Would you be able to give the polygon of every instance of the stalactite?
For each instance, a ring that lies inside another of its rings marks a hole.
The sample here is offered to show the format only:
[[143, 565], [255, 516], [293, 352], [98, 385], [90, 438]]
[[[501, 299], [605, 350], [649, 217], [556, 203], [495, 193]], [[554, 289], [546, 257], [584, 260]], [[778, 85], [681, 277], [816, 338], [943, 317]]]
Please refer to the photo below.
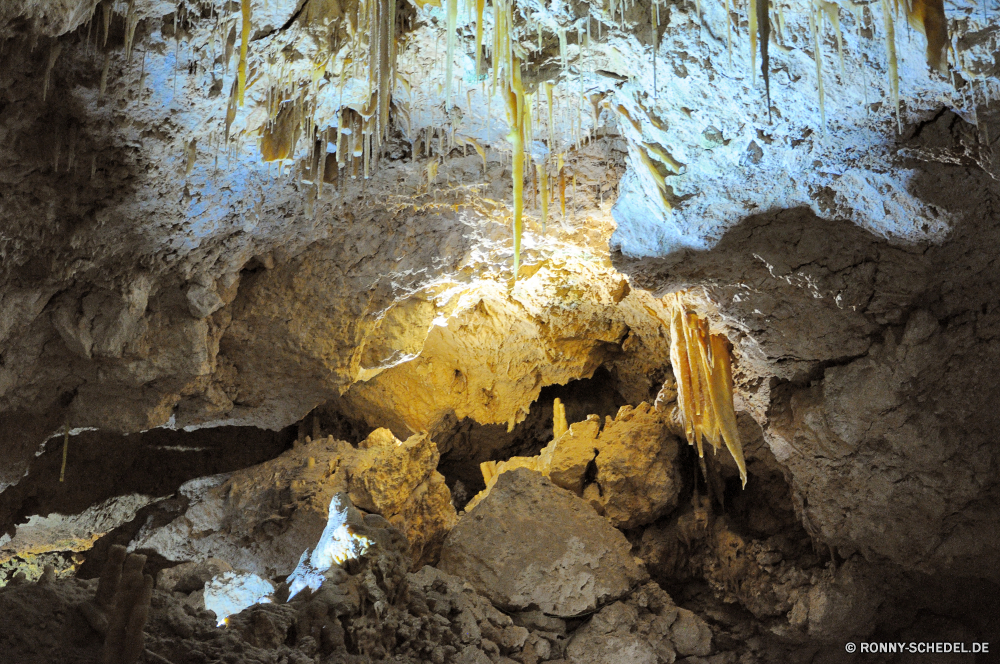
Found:
[[58, 41], [54, 41], [51, 47], [47, 61], [46, 68], [43, 80], [43, 103], [47, 98], [47, 93], [50, 81], [51, 73], [60, 54], [62, 49], [62, 44]]
[[726, 26], [726, 38], [728, 62], [729, 66], [732, 67], [732, 39], [731, 35], [732, 29], [732, 22], [730, 4], [730, 0], [725, 0]]
[[760, 42], [761, 62], [761, 71], [765, 86], [769, 123], [771, 120], [771, 108], [769, 78], [769, 44], [771, 29], [769, 13], [768, 8], [769, 4], [768, 0], [756, 0], [758, 16], [758, 25]]
[[566, 30], [561, 28], [558, 32], [560, 61], [561, 63], [562, 69], [564, 76], [568, 71], [568, 49], [566, 37]]
[[111, 60], [111, 54], [110, 51], [106, 53], [102, 69], [99, 87], [99, 99], [103, 98], [107, 90], [108, 78]]
[[483, 37], [483, 19], [485, 4], [485, 0], [475, 0], [476, 6], [476, 71], [477, 81], [482, 75], [482, 59]]
[[134, 44], [135, 32], [138, 24], [139, 18], [134, 6], [135, 0], [129, 0], [126, 16], [125, 40], [125, 48], [127, 61], [131, 62], [132, 53]]
[[[926, 39], [926, 58], [929, 66], [943, 74], [948, 74], [947, 49], [949, 41], [946, 16], [945, 18], [943, 0], [911, 0], [905, 4], [909, 24], [923, 34]], [[988, 2], [984, 1], [984, 11]]]
[[837, 42], [841, 76], [845, 76], [845, 63], [843, 49], [843, 41], [839, 15], [840, 7], [836, 3], [821, 0], [822, 8], [825, 12], [833, 28]]
[[457, 35], [457, 26], [458, 0], [447, 0], [446, 36], [447, 40], [446, 51], [445, 74], [445, 110], [450, 109], [451, 105], [451, 92], [456, 39]]
[[703, 442], [707, 441], [717, 450], [724, 444], [737, 464], [743, 487], [747, 482], [746, 466], [738, 431], [733, 402], [733, 384], [729, 342], [723, 335], [711, 334], [706, 320], [689, 310], [681, 294], [673, 294], [665, 298], [670, 311], [671, 344], [670, 349], [671, 365], [676, 380], [678, 406], [688, 443], [696, 447], [700, 459], [704, 457]]
[[899, 85], [898, 66], [895, 45], [895, 31], [893, 14], [888, 0], [882, 0], [882, 6], [884, 17], [886, 36], [886, 45], [889, 75], [890, 97], [893, 103], [895, 109], [898, 129], [902, 132], [900, 112]]
[[[104, 0], [101, 5], [102, 13], [103, 37], [102, 46], [106, 48], [109, 35], [111, 19], [113, 11], [113, 4], [111, 0]], [[176, 12], [175, 14], [175, 34], [176, 32]]]
[[564, 156], [561, 152], [558, 156], [557, 173], [558, 171], [558, 189], [560, 204], [560, 209], [562, 217], [565, 221], [566, 215], [566, 201], [565, 192], [566, 184], [564, 166]]
[[514, 258], [514, 279], [516, 280], [520, 262], [520, 249], [522, 232], [524, 164], [525, 160], [524, 127], [525, 112], [524, 105], [524, 92], [521, 78], [519, 58], [515, 57], [510, 59], [511, 79], [505, 86], [504, 94], [507, 105], [508, 121], [510, 131], [508, 138], [512, 147], [513, 208]]
[[541, 214], [542, 228], [543, 233], [546, 232], [549, 198], [548, 175], [545, 163], [541, 162], [536, 164], [537, 171], [539, 180], [540, 192]]
[[548, 131], [549, 139], [548, 148], [551, 153], [555, 148], [554, 119], [554, 109], [553, 92], [554, 84], [547, 81], [544, 84], [548, 107]]
[[241, 0], [242, 25], [241, 34], [240, 57], [238, 67], [238, 88], [237, 97], [239, 106], [242, 107], [244, 103], [247, 75], [247, 64], [248, 48], [251, 25], [251, 13], [250, 0]]
[[820, 112], [822, 125], [825, 132], [825, 99], [822, 75], [822, 57], [820, 49], [820, 44], [817, 21], [818, 17], [818, 9], [810, 8], [809, 14], [810, 26], [813, 38], [814, 54], [817, 76], [817, 86]]
[[748, 19], [749, 24], [750, 56], [750, 66], [753, 84], [756, 85], [756, 59], [758, 32], [758, 18], [759, 14], [758, 3], [765, 3], [769, 0], [749, 0]]
[[191, 141], [186, 144], [185, 151], [186, 164], [185, 165], [185, 177], [189, 177], [193, 171], [197, 157], [197, 139], [192, 137]]

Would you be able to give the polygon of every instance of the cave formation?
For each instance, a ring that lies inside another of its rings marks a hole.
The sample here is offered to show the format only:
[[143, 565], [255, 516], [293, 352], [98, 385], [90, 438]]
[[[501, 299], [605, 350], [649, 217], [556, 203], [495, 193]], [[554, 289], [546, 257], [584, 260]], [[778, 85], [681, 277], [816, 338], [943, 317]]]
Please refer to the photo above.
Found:
[[[1000, 164], [1000, 6], [994, 1], [693, 0], [3, 0], [0, 12], [0, 662], [160, 664], [354, 662], [653, 664], [989, 662], [1000, 646]], [[960, 652], [917, 650], [945, 642]]]

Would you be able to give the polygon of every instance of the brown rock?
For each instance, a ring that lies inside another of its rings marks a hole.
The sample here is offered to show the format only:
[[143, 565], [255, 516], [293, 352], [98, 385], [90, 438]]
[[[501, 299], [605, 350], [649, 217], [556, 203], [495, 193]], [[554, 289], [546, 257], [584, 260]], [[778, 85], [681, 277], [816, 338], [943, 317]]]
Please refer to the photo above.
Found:
[[554, 485], [540, 474], [523, 468], [501, 475], [487, 498], [463, 518], [446, 539], [442, 552], [440, 567], [449, 573], [463, 578], [498, 606], [513, 610], [536, 608], [545, 613], [558, 616], [573, 616], [590, 611], [625, 594], [646, 575], [631, 556], [630, 546], [624, 536], [573, 494]]

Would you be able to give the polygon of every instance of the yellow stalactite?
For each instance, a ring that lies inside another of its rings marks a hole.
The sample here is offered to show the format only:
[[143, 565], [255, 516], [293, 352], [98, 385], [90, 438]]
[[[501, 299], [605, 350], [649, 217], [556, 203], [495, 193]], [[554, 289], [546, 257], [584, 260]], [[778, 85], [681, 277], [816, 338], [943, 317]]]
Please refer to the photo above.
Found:
[[250, 0], [241, 0], [242, 23], [241, 34], [240, 59], [238, 66], [238, 105], [243, 107], [247, 76], [247, 62], [249, 38], [251, 27], [251, 15]]
[[947, 74], [948, 70], [947, 57], [947, 48], [949, 43], [947, 21], [944, 12], [943, 0], [911, 0], [907, 5], [907, 17], [910, 25], [925, 35], [927, 41], [926, 56], [929, 65], [943, 74]]
[[549, 198], [548, 177], [546, 166], [544, 163], [538, 163], [536, 166], [539, 178], [540, 186], [540, 195], [541, 211], [542, 229], [544, 234], [546, 228], [547, 222]]
[[898, 65], [895, 44], [895, 30], [893, 14], [888, 0], [882, 0], [884, 19], [886, 34], [886, 45], [889, 73], [890, 97], [893, 103], [896, 112], [897, 122], [900, 132], [902, 132], [900, 114], [899, 88]]
[[747, 480], [745, 461], [738, 432], [733, 401], [733, 384], [730, 349], [727, 339], [722, 335], [711, 334], [707, 320], [688, 310], [681, 295], [676, 294], [666, 297], [670, 311], [671, 363], [677, 386], [678, 409], [681, 415], [688, 444], [696, 447], [699, 457], [703, 457], [703, 442], [706, 441], [718, 450], [724, 444], [737, 464], [743, 486]]
[[510, 128], [508, 139], [512, 146], [513, 213], [514, 257], [514, 278], [516, 282], [520, 261], [520, 250], [523, 226], [523, 191], [525, 152], [524, 127], [526, 115], [524, 107], [525, 97], [520, 72], [520, 60], [516, 57], [512, 57], [510, 63], [511, 72], [510, 79], [504, 86], [504, 95], [507, 106], [508, 124]]
[[483, 19], [485, 4], [485, 0], [476, 0], [476, 73], [477, 79], [481, 76], [482, 66], [483, 23]]

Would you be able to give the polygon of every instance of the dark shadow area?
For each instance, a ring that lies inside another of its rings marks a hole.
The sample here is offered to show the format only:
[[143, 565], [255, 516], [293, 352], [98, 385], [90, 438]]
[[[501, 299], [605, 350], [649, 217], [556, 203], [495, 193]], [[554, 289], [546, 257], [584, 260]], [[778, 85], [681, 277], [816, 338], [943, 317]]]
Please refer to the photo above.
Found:
[[140, 434], [120, 435], [97, 431], [87, 431], [69, 438], [64, 482], [59, 482], [63, 456], [63, 436], [49, 439], [43, 452], [32, 461], [27, 477], [0, 494], [0, 511], [16, 515], [13, 523], [22, 523], [31, 515], [76, 514], [111, 497], [135, 493], [156, 497], [170, 495], [183, 483], [192, 479], [252, 466], [273, 458], [290, 448], [295, 438], [295, 429], [290, 427], [278, 432], [248, 427], [218, 427], [192, 431], [155, 429]]

